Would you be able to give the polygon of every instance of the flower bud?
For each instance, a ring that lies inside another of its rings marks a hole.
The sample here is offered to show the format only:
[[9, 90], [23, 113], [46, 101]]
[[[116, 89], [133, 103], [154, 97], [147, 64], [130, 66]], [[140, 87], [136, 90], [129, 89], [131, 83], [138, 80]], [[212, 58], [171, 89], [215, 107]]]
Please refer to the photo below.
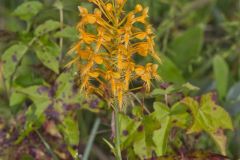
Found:
[[112, 11], [113, 7], [111, 3], [107, 3], [106, 8], [107, 11]]
[[137, 4], [135, 8], [136, 13], [137, 12], [141, 12], [143, 9], [143, 7], [139, 4]]
[[116, 0], [116, 1], [118, 5], [122, 5], [124, 0]]
[[94, 13], [96, 16], [97, 17], [101, 17], [102, 16], [102, 12], [100, 10], [96, 8], [94, 11]]

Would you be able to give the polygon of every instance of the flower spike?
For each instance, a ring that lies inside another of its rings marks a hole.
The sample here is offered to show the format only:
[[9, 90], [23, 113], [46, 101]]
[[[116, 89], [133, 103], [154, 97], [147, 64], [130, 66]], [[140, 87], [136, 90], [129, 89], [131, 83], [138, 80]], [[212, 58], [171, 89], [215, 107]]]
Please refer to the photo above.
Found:
[[[144, 65], [137, 64], [133, 56], [137, 54], [143, 57], [151, 56], [160, 63], [161, 60], [155, 51], [154, 37], [152, 27], [147, 21], [148, 15], [148, 8], [144, 8], [139, 4], [136, 5], [135, 9], [126, 15], [123, 9], [126, 0], [114, 0], [114, 3], [106, 2], [102, 0], [87, 0], [97, 6], [97, 7], [92, 14], [85, 8], [80, 6], [79, 8], [81, 19], [77, 25], [77, 29], [80, 33], [79, 40], [68, 53], [75, 52], [77, 56], [67, 64], [69, 65], [76, 64], [79, 70], [80, 80], [81, 84], [80, 89], [87, 94], [95, 94], [108, 101], [113, 102], [117, 99], [119, 108], [122, 111], [124, 104], [124, 96], [135, 89], [129, 87], [130, 83], [136, 80], [141, 80], [143, 83], [146, 91], [150, 91], [152, 79], [160, 80], [161, 79], [157, 72], [158, 66], [157, 64], [148, 63]], [[86, 25], [93, 25], [96, 29], [96, 33], [89, 32]], [[141, 23], [144, 27], [144, 29], [139, 28], [134, 25], [136, 23]]]

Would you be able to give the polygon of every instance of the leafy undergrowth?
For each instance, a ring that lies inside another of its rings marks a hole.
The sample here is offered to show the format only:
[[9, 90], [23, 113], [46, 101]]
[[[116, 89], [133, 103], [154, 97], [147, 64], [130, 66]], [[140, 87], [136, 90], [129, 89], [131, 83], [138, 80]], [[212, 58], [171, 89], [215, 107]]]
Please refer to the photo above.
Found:
[[[22, 2], [2, 0], [0, 8], [0, 31], [0, 160], [110, 160], [115, 159], [117, 147], [121, 150], [122, 159], [137, 160], [214, 160], [239, 159], [240, 134], [239, 130], [240, 122], [239, 114], [240, 96], [239, 35], [239, 16], [240, 10], [235, 0], [207, 1], [197, 0], [189, 2], [184, 0], [175, 0], [171, 1], [161, 0], [128, 0], [121, 16], [123, 22], [119, 25], [114, 26], [115, 21], [111, 22], [112, 13], [117, 11], [116, 6], [107, 1], [101, 4], [99, 9], [95, 9], [101, 0], [90, 0], [96, 4], [83, 2], [78, 0], [57, 0], [53, 2], [49, 0]], [[117, 114], [120, 121], [119, 130], [119, 139], [116, 139], [114, 106], [108, 104], [114, 102], [115, 98], [119, 104], [121, 112]], [[82, 38], [83, 28], [87, 36], [85, 42], [71, 55], [67, 54], [72, 44]], [[98, 67], [96, 72], [87, 72], [89, 59], [85, 58], [90, 54], [94, 56], [93, 50], [101, 53], [94, 58], [93, 65]], [[87, 95], [84, 89], [83, 80], [86, 85], [89, 92], [93, 88], [101, 87], [100, 83], [105, 84], [98, 91], [97, 95]], [[69, 68], [65, 65], [79, 57], [84, 59], [79, 66]], [[126, 70], [131, 75], [132, 81], [125, 84], [121, 80]], [[74, 27], [79, 18], [77, 6], [80, 6], [80, 25], [84, 22], [87, 26]], [[127, 54], [122, 57], [116, 54], [118, 45], [122, 46], [121, 51], [125, 50]], [[107, 27], [99, 31], [95, 25], [100, 21], [105, 23], [99, 27]], [[103, 31], [111, 35], [99, 40]], [[148, 30], [143, 29], [141, 22], [148, 23]], [[107, 48], [112, 58], [108, 64]], [[138, 22], [128, 30], [132, 20]], [[154, 59], [145, 55], [157, 53]], [[126, 59], [135, 63], [123, 65]], [[82, 78], [87, 75], [93, 76], [87, 81]], [[153, 77], [157, 78], [161, 77], [161, 81], [151, 81]], [[116, 34], [119, 39], [117, 47], [115, 41]], [[110, 73], [113, 69], [121, 74]], [[138, 46], [135, 51], [131, 44]], [[127, 89], [122, 89], [122, 85], [127, 85]], [[116, 26], [122, 28], [115, 32]], [[115, 0], [120, 4], [125, 1]], [[113, 79], [117, 81], [122, 83], [113, 83]], [[157, 65], [158, 61], [160, 56], [161, 63]], [[129, 16], [124, 19], [125, 12]], [[82, 75], [82, 68], [86, 70]], [[131, 49], [126, 50], [125, 45]], [[116, 148], [117, 141], [120, 142]], [[110, 65], [109, 70], [105, 69]], [[122, 70], [118, 70], [118, 65]]]

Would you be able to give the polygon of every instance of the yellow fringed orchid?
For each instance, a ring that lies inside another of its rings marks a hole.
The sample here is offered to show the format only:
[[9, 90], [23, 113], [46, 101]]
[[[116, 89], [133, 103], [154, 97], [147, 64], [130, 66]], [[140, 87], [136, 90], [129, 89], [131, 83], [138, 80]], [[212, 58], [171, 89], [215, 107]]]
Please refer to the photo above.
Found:
[[[129, 87], [130, 82], [137, 79], [141, 79], [144, 83], [147, 91], [149, 91], [151, 86], [151, 80], [154, 79], [160, 80], [160, 77], [157, 72], [158, 66], [159, 65], [150, 63], [144, 65], [136, 64], [133, 57], [137, 54], [143, 57], [151, 55], [155, 59], [161, 63], [161, 60], [155, 51], [154, 37], [152, 27], [147, 21], [148, 15], [148, 8], [143, 8], [143, 6], [139, 4], [136, 5], [135, 9], [127, 14], [124, 13], [123, 7], [127, 0], [116, 0], [112, 3], [101, 0], [87, 0], [97, 6], [93, 13], [90, 13], [85, 7], [79, 7], [81, 19], [77, 25], [77, 29], [80, 33], [79, 40], [68, 53], [76, 52], [76, 56], [72, 61], [68, 63], [68, 66], [75, 64], [78, 66], [79, 70], [81, 85], [81, 90], [83, 90], [88, 94], [96, 94], [105, 99], [117, 99], [119, 108], [122, 111], [124, 95], [132, 90]], [[95, 34], [88, 32], [87, 25], [94, 25], [97, 33]], [[135, 23], [141, 23], [144, 27], [144, 29], [136, 27]], [[94, 82], [98, 81], [98, 87]]]

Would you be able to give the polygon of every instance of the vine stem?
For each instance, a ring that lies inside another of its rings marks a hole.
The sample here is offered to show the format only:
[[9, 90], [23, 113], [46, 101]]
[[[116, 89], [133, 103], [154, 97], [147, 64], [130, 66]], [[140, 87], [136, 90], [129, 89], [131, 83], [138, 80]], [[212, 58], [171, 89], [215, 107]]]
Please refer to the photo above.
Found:
[[119, 113], [119, 109], [117, 103], [115, 103], [114, 110], [114, 118], [115, 126], [114, 124], [115, 130], [115, 152], [116, 160], [122, 160], [121, 151], [121, 146], [120, 148], [121, 143], [120, 138], [120, 124]]

